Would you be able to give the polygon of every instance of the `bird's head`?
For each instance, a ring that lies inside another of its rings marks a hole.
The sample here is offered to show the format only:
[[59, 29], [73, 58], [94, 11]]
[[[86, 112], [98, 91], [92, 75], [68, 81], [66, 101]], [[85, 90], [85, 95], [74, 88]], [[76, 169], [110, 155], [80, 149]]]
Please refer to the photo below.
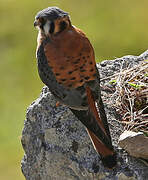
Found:
[[67, 12], [65, 12], [57, 7], [48, 7], [48, 8], [41, 10], [43, 11], [38, 12], [36, 16], [35, 17], [34, 26], [38, 28], [40, 32], [44, 34], [45, 36], [49, 36], [54, 35], [63, 31], [69, 27], [71, 26], [71, 24], [69, 16]]

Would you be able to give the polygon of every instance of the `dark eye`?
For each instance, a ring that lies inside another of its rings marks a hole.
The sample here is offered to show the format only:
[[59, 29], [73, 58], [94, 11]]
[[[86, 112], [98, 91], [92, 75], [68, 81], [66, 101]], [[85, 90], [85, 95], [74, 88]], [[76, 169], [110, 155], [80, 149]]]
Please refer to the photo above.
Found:
[[62, 31], [67, 27], [67, 23], [65, 21], [61, 21], [60, 24], [60, 31]]
[[40, 19], [39, 17], [40, 24], [41, 22], [40, 28], [43, 29], [44, 24], [45, 26], [46, 20], [45, 19], [41, 17]]
[[54, 22], [51, 22], [50, 27], [49, 33], [51, 33], [51, 35], [54, 31], [55, 27]]

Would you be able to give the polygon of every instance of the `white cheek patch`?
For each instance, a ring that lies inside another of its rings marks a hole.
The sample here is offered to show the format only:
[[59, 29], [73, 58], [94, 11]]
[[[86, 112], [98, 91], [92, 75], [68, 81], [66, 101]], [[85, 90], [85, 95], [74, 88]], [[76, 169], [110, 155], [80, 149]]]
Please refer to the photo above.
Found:
[[50, 27], [50, 21], [47, 21], [43, 28], [46, 35], [50, 34], [49, 33]]

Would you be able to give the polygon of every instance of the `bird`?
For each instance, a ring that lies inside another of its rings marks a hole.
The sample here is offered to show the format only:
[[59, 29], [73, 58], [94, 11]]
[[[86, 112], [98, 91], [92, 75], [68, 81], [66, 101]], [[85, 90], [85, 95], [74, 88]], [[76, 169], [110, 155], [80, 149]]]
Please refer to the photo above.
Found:
[[82, 123], [85, 126], [92, 143], [96, 151], [99, 155], [104, 167], [111, 169], [115, 167], [117, 162], [116, 157], [116, 153], [113, 147], [109, 128], [103, 102], [101, 97], [100, 84], [100, 76], [98, 70], [96, 66], [94, 50], [89, 40], [83, 31], [73, 25], [72, 25], [69, 13], [66, 12], [57, 7], [48, 7], [38, 12], [35, 18], [34, 25], [38, 30], [37, 45], [36, 54], [38, 71], [41, 81], [47, 86], [58, 102], [67, 106], [72, 112]]

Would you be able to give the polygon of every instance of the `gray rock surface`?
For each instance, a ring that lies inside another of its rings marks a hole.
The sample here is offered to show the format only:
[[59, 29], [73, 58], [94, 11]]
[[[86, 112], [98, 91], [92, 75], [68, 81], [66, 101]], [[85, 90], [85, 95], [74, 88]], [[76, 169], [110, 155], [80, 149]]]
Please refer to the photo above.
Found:
[[147, 137], [141, 132], [136, 133], [136, 132], [129, 131], [125, 131], [120, 135], [119, 142], [120, 147], [124, 149], [132, 156], [140, 158], [148, 159], [148, 137]]
[[39, 98], [30, 105], [27, 110], [26, 119], [24, 123], [24, 128], [22, 134], [22, 143], [25, 154], [21, 164], [22, 166], [22, 171], [26, 179], [27, 180], [148, 180], [148, 167], [146, 163], [138, 159], [131, 157], [117, 146], [119, 136], [122, 132], [123, 128], [119, 122], [120, 117], [119, 117], [108, 98], [108, 94], [113, 93], [104, 88], [108, 83], [109, 79], [103, 79], [118, 72], [119, 72], [121, 67], [124, 68], [128, 66], [133, 66], [148, 58], [148, 51], [139, 56], [126, 56], [114, 60], [101, 62], [98, 66], [101, 76], [102, 95], [111, 131], [114, 146], [118, 154], [118, 164], [116, 168], [112, 170], [108, 170], [104, 168], [100, 160], [99, 156], [95, 151], [84, 127], [71, 112], [68, 108], [62, 105], [56, 107], [56, 101], [49, 91], [47, 87], [44, 87]]

